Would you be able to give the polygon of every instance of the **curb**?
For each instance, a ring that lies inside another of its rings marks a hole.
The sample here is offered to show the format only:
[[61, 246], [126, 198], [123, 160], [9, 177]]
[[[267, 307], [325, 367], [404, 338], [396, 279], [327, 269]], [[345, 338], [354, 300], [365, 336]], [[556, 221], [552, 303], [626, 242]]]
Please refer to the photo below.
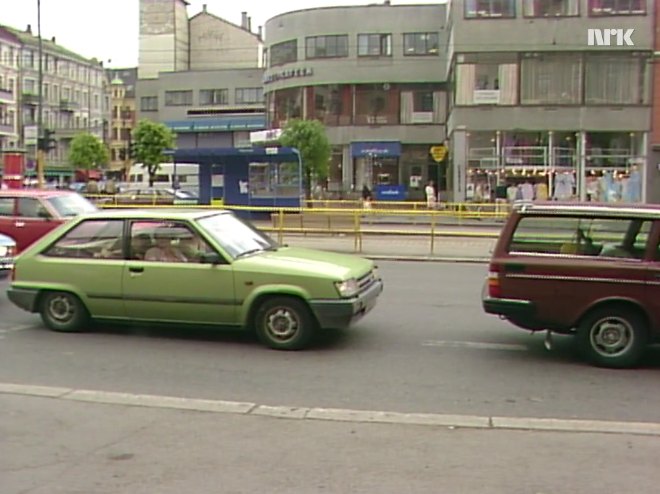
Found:
[[407, 256], [385, 255], [376, 255], [355, 253], [355, 255], [361, 256], [373, 260], [389, 261], [412, 262], [426, 262], [449, 263], [480, 264], [488, 264], [491, 260], [488, 258], [469, 258], [447, 257], [423, 256]]

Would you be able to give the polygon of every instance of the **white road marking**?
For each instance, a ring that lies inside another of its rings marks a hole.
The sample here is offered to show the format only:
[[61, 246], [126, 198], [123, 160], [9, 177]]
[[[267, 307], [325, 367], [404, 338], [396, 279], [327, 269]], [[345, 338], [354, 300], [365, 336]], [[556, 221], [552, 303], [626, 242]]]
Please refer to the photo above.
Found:
[[458, 341], [429, 340], [422, 343], [423, 346], [465, 349], [484, 350], [516, 351], [528, 351], [528, 346], [517, 344], [505, 344], [480, 342]]
[[0, 326], [0, 339], [4, 338], [4, 336], [8, 334], [25, 330], [35, 329], [39, 327], [34, 324], [26, 324], [24, 325], [4, 326]]
[[341, 422], [390, 424], [445, 427], [452, 430], [458, 428], [501, 430], [520, 430], [558, 432], [601, 433], [614, 434], [660, 436], [660, 423], [521, 417], [503, 417], [425, 413], [404, 413], [388, 411], [381, 411], [260, 405], [254, 403], [217, 400], [193, 399], [179, 397], [85, 390], [69, 388], [0, 383], [0, 394], [30, 396], [100, 404], [183, 410], [212, 413], [226, 413], [296, 420], [311, 420]]

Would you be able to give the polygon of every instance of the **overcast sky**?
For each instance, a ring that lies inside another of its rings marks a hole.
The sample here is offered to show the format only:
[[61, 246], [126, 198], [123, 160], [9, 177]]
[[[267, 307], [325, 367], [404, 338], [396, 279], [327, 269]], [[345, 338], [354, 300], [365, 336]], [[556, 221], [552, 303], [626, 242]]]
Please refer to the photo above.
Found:
[[[105, 62], [105, 67], [127, 67], [136, 66], [138, 57], [139, 0], [41, 0], [41, 29], [43, 38], [56, 37], [58, 44], [89, 58], [94, 57]], [[240, 25], [242, 11], [247, 11], [252, 18], [252, 26], [254, 31], [271, 17], [286, 12], [302, 9], [338, 5], [366, 5], [372, 3], [382, 3], [382, 0], [242, 0], [238, 1], [216, 0], [190, 0], [188, 10], [190, 16], [200, 12], [203, 4], [207, 4], [208, 12]], [[0, 23], [24, 30], [30, 23], [36, 35], [37, 17], [37, 0], [11, 0], [11, 7], [5, 6], [0, 17]], [[443, 4], [442, 0], [392, 0], [392, 4]], [[2, 0], [4, 4], [10, 0]]]

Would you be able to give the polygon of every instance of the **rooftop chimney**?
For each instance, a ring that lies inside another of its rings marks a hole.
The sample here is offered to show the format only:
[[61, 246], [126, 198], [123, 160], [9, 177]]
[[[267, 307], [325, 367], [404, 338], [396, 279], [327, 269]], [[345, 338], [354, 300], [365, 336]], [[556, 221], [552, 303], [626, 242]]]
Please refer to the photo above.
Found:
[[207, 4], [203, 4], [203, 12], [206, 13], [207, 11]]
[[242, 12], [241, 15], [242, 16], [241, 21], [241, 26], [243, 29], [247, 29], [248, 19], [247, 12]]
[[247, 30], [250, 32], [252, 32], [251, 25], [251, 17], [248, 17], [247, 22]]
[[258, 26], [258, 35], [259, 39], [263, 39], [263, 28], [262, 26]]
[[54, 35], [51, 39], [52, 43], [55, 44], [56, 44], [56, 38]]
[[28, 34], [32, 34], [32, 31], [31, 24], [28, 24], [26, 30], [26, 31]]

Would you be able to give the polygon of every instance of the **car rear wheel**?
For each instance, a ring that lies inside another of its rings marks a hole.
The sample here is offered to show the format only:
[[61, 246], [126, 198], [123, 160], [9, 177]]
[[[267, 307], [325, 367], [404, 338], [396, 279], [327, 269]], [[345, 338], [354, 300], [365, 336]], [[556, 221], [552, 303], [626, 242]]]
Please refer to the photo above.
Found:
[[80, 300], [76, 295], [66, 292], [47, 292], [41, 296], [40, 305], [40, 314], [44, 323], [49, 329], [59, 332], [79, 332], [83, 330], [89, 319], [88, 312]]
[[316, 323], [308, 307], [301, 301], [292, 297], [275, 297], [267, 299], [260, 305], [255, 317], [255, 327], [258, 339], [265, 345], [271, 348], [281, 350], [301, 350], [309, 345], [316, 331]]
[[597, 309], [586, 316], [578, 328], [577, 336], [580, 349], [587, 360], [597, 366], [613, 368], [626, 368], [635, 366], [641, 358], [646, 347], [648, 339], [648, 329], [643, 317], [636, 311], [624, 307], [612, 306]]

